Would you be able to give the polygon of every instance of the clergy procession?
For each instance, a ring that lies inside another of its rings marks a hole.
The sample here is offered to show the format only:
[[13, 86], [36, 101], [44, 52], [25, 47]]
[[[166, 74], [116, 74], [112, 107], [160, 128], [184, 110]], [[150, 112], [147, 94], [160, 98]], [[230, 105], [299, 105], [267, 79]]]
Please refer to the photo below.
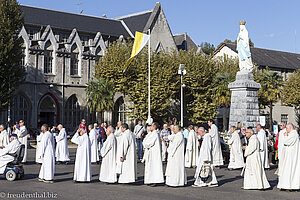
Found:
[[[239, 170], [244, 180], [241, 188], [247, 190], [266, 190], [271, 187], [265, 173], [270, 167], [268, 148], [268, 135], [260, 124], [255, 127], [230, 128], [230, 137], [226, 145], [220, 135], [218, 129], [213, 120], [209, 120], [207, 124], [196, 126], [191, 125], [187, 126], [188, 135], [186, 139], [183, 134], [184, 130], [175, 124], [163, 124], [161, 130], [158, 122], [143, 125], [140, 119], [134, 129], [138, 136], [132, 132], [127, 124], [119, 121], [116, 127], [104, 124], [102, 134], [97, 123], [86, 126], [86, 120], [82, 119], [81, 123], [75, 133], [68, 135], [62, 124], [51, 129], [47, 124], [43, 124], [37, 140], [35, 161], [41, 165], [38, 177], [38, 181], [55, 184], [55, 164], [66, 164], [70, 162], [68, 146], [68, 140], [77, 146], [73, 177], [73, 182], [92, 182], [92, 165], [99, 165], [99, 181], [109, 184], [128, 184], [136, 182], [138, 178], [137, 171], [137, 163], [144, 163], [144, 184], [152, 187], [157, 186], [182, 187], [187, 185], [186, 168], [195, 168], [193, 187], [218, 187], [217, 173], [218, 169], [226, 167], [230, 170]], [[291, 123], [286, 124], [280, 123], [281, 130], [277, 133], [275, 146], [278, 150], [278, 167], [276, 171], [278, 178], [277, 188], [281, 190], [296, 191], [300, 189], [300, 143], [297, 128]], [[27, 135], [27, 130], [23, 120], [20, 120], [20, 127], [15, 126], [11, 134], [1, 124], [0, 145], [0, 174], [4, 173], [7, 164], [14, 159], [13, 155], [23, 143], [25, 147], [23, 162], [26, 166], [26, 152], [28, 146], [23, 138]], [[225, 144], [230, 151], [228, 160], [224, 157], [226, 149], [222, 148]], [[137, 143], [142, 143], [142, 153], [138, 151]], [[103, 143], [100, 136], [104, 134], [106, 138]]]

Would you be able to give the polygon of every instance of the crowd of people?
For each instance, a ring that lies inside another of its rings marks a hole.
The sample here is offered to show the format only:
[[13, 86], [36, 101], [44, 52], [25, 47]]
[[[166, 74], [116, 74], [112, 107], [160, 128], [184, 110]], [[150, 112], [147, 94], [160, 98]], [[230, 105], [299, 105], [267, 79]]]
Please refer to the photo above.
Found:
[[[107, 183], [133, 183], [137, 181], [137, 163], [141, 162], [145, 164], [144, 175], [144, 184], [151, 186], [164, 183], [169, 186], [174, 187], [183, 186], [187, 184], [186, 168], [195, 168], [194, 182], [193, 187], [218, 187], [218, 181], [214, 171], [224, 165], [224, 161], [222, 151], [219, 132], [212, 119], [207, 122], [209, 129], [191, 125], [185, 130], [181, 130], [178, 125], [164, 124], [161, 129], [157, 122], [144, 126], [140, 119], [132, 132], [127, 124], [119, 121], [115, 127], [102, 123], [99, 128], [97, 123], [86, 126], [86, 120], [84, 118], [74, 133], [68, 135], [62, 124], [52, 128], [45, 124], [41, 125], [41, 133], [37, 136], [36, 155], [36, 162], [41, 164], [38, 180], [47, 183], [54, 183], [55, 164], [67, 163], [70, 161], [68, 147], [68, 139], [77, 146], [73, 181], [78, 182], [90, 182], [92, 177], [91, 163], [101, 163], [99, 175], [99, 181]], [[243, 189], [256, 189], [263, 190], [271, 188], [264, 170], [270, 168], [268, 154], [268, 145], [267, 134], [259, 123], [256, 127], [230, 127], [230, 138], [227, 142], [230, 152], [228, 170], [241, 170], [241, 174], [244, 178]], [[279, 176], [277, 188], [284, 190], [300, 190], [300, 147], [299, 136], [295, 125], [280, 123], [280, 131], [276, 136], [275, 148], [278, 152], [278, 168], [275, 173]], [[22, 163], [27, 161], [27, 130], [22, 119], [19, 124], [14, 126], [11, 134], [0, 124], [0, 173], [4, 171], [7, 163], [11, 160], [10, 155], [15, 152], [21, 144], [25, 144], [25, 151]], [[166, 164], [166, 171], [163, 170], [163, 164]]]

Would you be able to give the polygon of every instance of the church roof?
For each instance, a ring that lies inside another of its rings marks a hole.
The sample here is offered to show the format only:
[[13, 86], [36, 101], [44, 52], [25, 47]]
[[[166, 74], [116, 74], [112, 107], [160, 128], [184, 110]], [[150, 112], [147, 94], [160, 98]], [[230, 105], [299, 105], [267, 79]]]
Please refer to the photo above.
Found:
[[25, 24], [30, 25], [45, 26], [49, 25], [53, 28], [57, 28], [65, 30], [71, 30], [75, 28], [79, 31], [91, 33], [95, 33], [99, 32], [103, 35], [119, 36], [122, 35], [126, 38], [130, 36], [128, 32], [122, 24], [120, 20], [111, 19], [92, 16], [65, 12], [53, 10], [42, 8], [21, 5], [21, 9], [24, 14], [24, 20]]
[[[253, 47], [250, 47], [251, 54], [252, 58], [252, 61], [256, 64], [260, 66], [266, 66], [276, 68], [292, 69], [292, 70], [296, 69], [300, 69], [300, 54], [273, 50], [266, 49]], [[226, 46], [232, 50], [237, 53], [236, 46], [236, 44], [224, 43], [220, 45], [220, 47], [216, 50], [215, 54], [221, 50], [224, 46]]]
[[176, 34], [173, 36], [174, 38], [175, 43], [179, 51], [180, 50], [187, 50], [194, 49], [196, 52], [198, 49], [198, 47], [188, 34], [184, 33], [180, 33], [182, 34]]
[[145, 11], [128, 15], [120, 17], [115, 18], [113, 19], [119, 20], [123, 20], [134, 36], [136, 31], [143, 32], [144, 29], [148, 21], [151, 14], [152, 14], [152, 10], [147, 10], [149, 11]]

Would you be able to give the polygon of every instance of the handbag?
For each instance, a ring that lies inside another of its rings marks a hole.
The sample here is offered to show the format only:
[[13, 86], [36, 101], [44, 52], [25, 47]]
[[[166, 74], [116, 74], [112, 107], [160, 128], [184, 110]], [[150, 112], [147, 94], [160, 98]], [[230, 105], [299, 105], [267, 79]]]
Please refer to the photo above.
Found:
[[211, 167], [209, 163], [204, 163], [201, 168], [199, 176], [203, 182], [205, 182], [210, 178], [211, 174]]

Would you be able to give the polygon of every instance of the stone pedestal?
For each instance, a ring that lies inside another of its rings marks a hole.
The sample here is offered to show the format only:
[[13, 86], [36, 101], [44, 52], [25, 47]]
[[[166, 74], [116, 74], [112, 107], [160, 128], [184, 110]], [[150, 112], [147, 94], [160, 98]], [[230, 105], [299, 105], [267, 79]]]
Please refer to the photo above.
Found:
[[248, 73], [249, 72], [238, 72], [236, 76], [236, 80], [228, 85], [228, 87], [231, 91], [231, 104], [230, 109], [229, 126], [237, 126], [237, 122], [241, 122], [246, 128], [250, 126], [255, 127], [259, 122], [259, 114], [258, 95], [258, 91], [261, 87], [261, 85], [254, 81], [253, 74], [252, 72]]

